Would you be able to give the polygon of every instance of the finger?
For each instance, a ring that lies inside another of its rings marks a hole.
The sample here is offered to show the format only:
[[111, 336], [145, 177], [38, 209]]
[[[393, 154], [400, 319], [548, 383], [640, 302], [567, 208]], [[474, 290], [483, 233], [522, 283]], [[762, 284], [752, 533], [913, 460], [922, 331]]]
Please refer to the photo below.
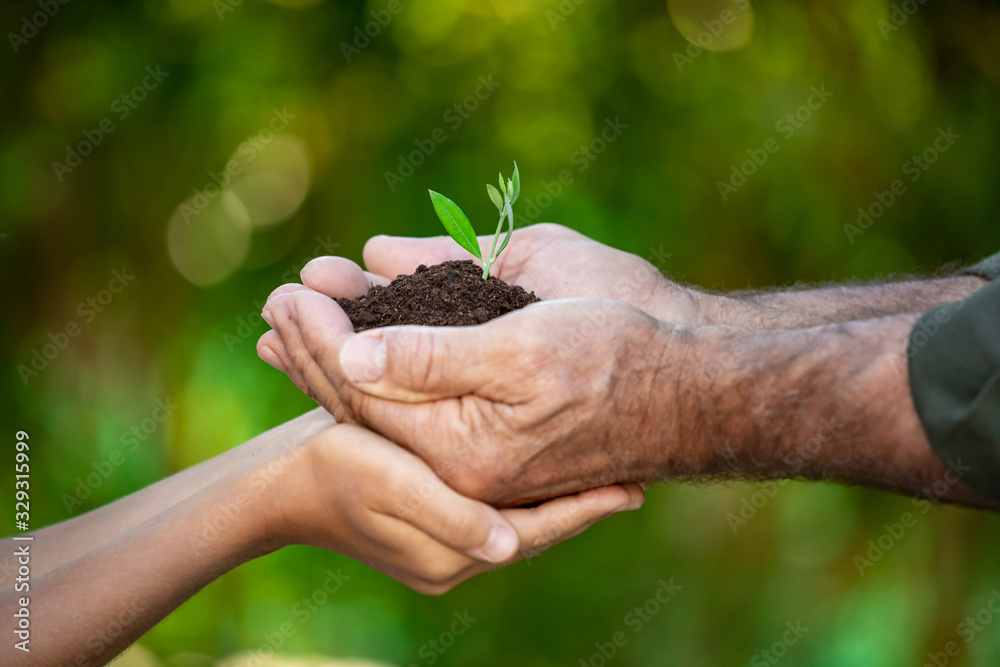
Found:
[[[421, 263], [429, 266], [451, 260], [478, 260], [470, 253], [456, 244], [454, 240], [447, 236], [442, 236], [423, 238], [399, 237], [380, 235], [368, 239], [363, 250], [363, 259], [368, 270], [380, 275], [392, 277], [402, 274], [412, 274]], [[480, 247], [488, 250], [492, 237], [478, 237]]]
[[[290, 378], [302, 391], [315, 400], [320, 396], [329, 396], [335, 393], [324, 373], [316, 372], [317, 363], [314, 358], [315, 354], [323, 355], [323, 346], [315, 351], [308, 349], [303, 341], [298, 323], [297, 294], [306, 297], [311, 307], [321, 309], [328, 308], [348, 322], [346, 326], [352, 330], [349, 319], [332, 299], [311, 290], [288, 293], [276, 296], [266, 303], [262, 315], [280, 338], [282, 344], [274, 350], [280, 357]], [[339, 420], [341, 416], [335, 413], [332, 405], [325, 405]], [[335, 334], [339, 328], [335, 326], [330, 331]]]
[[[521, 549], [511, 562], [537, 555], [557, 543], [578, 535], [595, 523], [616, 513], [634, 508], [629, 504], [632, 497], [629, 489], [621, 486], [612, 486], [587, 491], [576, 495], [563, 497], [529, 509], [509, 509], [500, 511], [515, 527], [519, 534]], [[471, 560], [462, 570], [457, 570], [447, 585], [447, 590], [470, 577], [497, 567], [481, 561]]]
[[642, 484], [636, 483], [630, 483], [622, 485], [630, 497], [630, 505], [628, 509], [637, 509], [641, 508], [645, 501], [645, 488]]
[[[374, 273], [392, 278], [402, 274], [412, 274], [421, 263], [429, 266], [451, 260], [473, 260], [482, 263], [447, 236], [421, 238], [380, 235], [370, 238], [363, 249], [363, 259], [367, 268]], [[497, 276], [507, 280], [512, 256], [521, 255], [521, 248], [528, 249], [560, 239], [585, 238], [582, 234], [553, 223], [543, 223], [528, 226], [514, 231], [507, 249], [499, 258], [492, 269]], [[493, 236], [478, 236], [477, 240], [482, 254], [489, 253], [493, 240]], [[514, 267], [518, 263], [515, 258]]]
[[381, 276], [363, 271], [357, 264], [343, 257], [327, 256], [314, 259], [305, 265], [300, 273], [303, 283], [310, 288], [332, 298], [347, 298], [354, 299], [367, 293], [373, 285], [388, 285], [388, 280]]
[[365, 536], [367, 540], [380, 543], [381, 549], [374, 551], [366, 549], [364, 553], [352, 553], [349, 549], [344, 551], [345, 555], [358, 559], [394, 578], [417, 591], [426, 594], [442, 594], [475, 573], [474, 567], [483, 572], [496, 566], [474, 559], [443, 544], [412, 524], [391, 515], [374, 513], [371, 520], [371, 533]]
[[[308, 395], [321, 404], [340, 422], [357, 422], [356, 411], [349, 408], [353, 394], [359, 394], [345, 379], [339, 366], [337, 354], [345, 339], [354, 335], [353, 326], [345, 313], [335, 301], [315, 291], [307, 290], [279, 296], [265, 306], [266, 317], [281, 338], [284, 354], [283, 358], [288, 367], [288, 373], [293, 382]], [[310, 330], [309, 339], [303, 337], [306, 327]]]
[[310, 289], [303, 285], [298, 283], [288, 283], [280, 286], [271, 292], [264, 303], [279, 295]]
[[363, 271], [371, 287], [388, 285], [392, 280], [388, 277], [367, 271]]
[[274, 330], [267, 332], [261, 336], [257, 343], [257, 351], [260, 358], [281, 372], [288, 373], [288, 365], [279, 352], [283, 353], [284, 349], [280, 337]]
[[397, 495], [393, 504], [385, 509], [392, 515], [404, 520], [446, 546], [479, 561], [499, 563], [509, 560], [520, 550], [518, 534], [509, 521], [496, 509], [484, 503], [462, 496], [445, 484], [418, 458], [406, 452], [411, 464], [397, 473], [402, 476], [395, 483], [396, 487], [408, 491]]
[[499, 512], [515, 526], [522, 546], [521, 558], [544, 550], [557, 543], [581, 533], [596, 522], [618, 512], [629, 509], [633, 503], [629, 490], [621, 486], [609, 486], [583, 492], [575, 495], [559, 498], [530, 509], [507, 509]]
[[[421, 264], [429, 266], [452, 260], [471, 260], [482, 266], [482, 261], [457, 244], [449, 236], [441, 236], [421, 238], [380, 235], [370, 238], [363, 250], [364, 263], [369, 270], [383, 276], [393, 277], [403, 274], [412, 274]], [[496, 276], [503, 277], [505, 264], [514, 253], [518, 246], [518, 240], [524, 238], [523, 230], [515, 230], [506, 252], [499, 257], [491, 270]], [[481, 256], [488, 254], [493, 245], [493, 236], [477, 236]]]

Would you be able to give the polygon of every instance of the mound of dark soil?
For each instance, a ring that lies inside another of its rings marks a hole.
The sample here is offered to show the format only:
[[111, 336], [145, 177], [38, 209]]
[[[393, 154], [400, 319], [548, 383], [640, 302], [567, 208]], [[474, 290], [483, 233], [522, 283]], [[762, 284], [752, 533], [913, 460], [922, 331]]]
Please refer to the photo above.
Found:
[[535, 295], [518, 286], [511, 285], [491, 275], [487, 280], [482, 280], [482, 269], [470, 260], [447, 262], [429, 267], [420, 264], [413, 275], [400, 275], [387, 286], [375, 286], [367, 294], [356, 299], [336, 299], [351, 320], [356, 332], [379, 327], [398, 325], [463, 326], [480, 324], [540, 300]]

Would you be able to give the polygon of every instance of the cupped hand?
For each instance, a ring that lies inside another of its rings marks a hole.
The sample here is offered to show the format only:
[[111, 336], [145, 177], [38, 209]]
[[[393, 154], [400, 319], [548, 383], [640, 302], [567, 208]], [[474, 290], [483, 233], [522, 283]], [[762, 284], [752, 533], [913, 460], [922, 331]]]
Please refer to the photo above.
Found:
[[[282, 544], [307, 544], [341, 553], [372, 566], [420, 592], [439, 595], [476, 574], [533, 555], [588, 528], [593, 523], [619, 511], [638, 508], [645, 499], [639, 486], [610, 486], [559, 499], [528, 509], [499, 510], [461, 495], [440, 480], [422, 460], [372, 432], [355, 426], [339, 425], [324, 430], [299, 448], [268, 462], [264, 470], [269, 471], [266, 519], [270, 541]], [[275, 474], [275, 463], [282, 464]]]
[[[540, 223], [515, 230], [507, 247], [493, 266], [492, 275], [533, 292], [541, 299], [588, 298], [614, 299], [634, 306], [659, 320], [694, 325], [701, 321], [701, 293], [683, 287], [669, 280], [651, 263], [635, 255], [606, 246], [564, 226], [552, 223]], [[398, 275], [413, 273], [420, 264], [432, 265], [451, 260], [476, 259], [448, 236], [417, 238], [379, 235], [366, 242], [363, 254], [367, 272], [347, 258], [329, 256], [319, 257], [308, 263], [301, 272], [302, 284], [285, 284], [276, 289], [269, 298], [306, 289], [313, 290], [332, 298], [357, 298], [376, 285], [385, 285]], [[262, 359], [296, 379], [278, 335], [267, 331], [258, 342], [258, 352]], [[484, 253], [488, 251], [493, 237], [483, 236], [477, 238]]]
[[[629, 303], [662, 320], [694, 324], [699, 318], [697, 295], [671, 282], [651, 263], [635, 255], [606, 246], [564, 226], [552, 223], [539, 223], [515, 230], [507, 247], [493, 266], [491, 273], [506, 282], [520, 286], [544, 300], [567, 298], [607, 298]], [[342, 262], [329, 262], [321, 257], [303, 268], [302, 278], [305, 285], [333, 297], [354, 296], [365, 293], [369, 285], [382, 284], [401, 274], [411, 274], [420, 264], [431, 265], [448, 260], [476, 259], [447, 236], [423, 238], [381, 236], [372, 237], [365, 245], [363, 256], [368, 273], [360, 274]], [[477, 239], [484, 253], [489, 250], [493, 237], [483, 235]]]
[[664, 366], [661, 323], [636, 308], [613, 300], [585, 299], [542, 301], [477, 327], [388, 327], [355, 334], [348, 317], [333, 300], [312, 290], [298, 290], [272, 297], [264, 311], [279, 341], [284, 364], [297, 384], [342, 422], [363, 424], [416, 453], [453, 488], [471, 497], [510, 506], [622, 481], [640, 481], [654, 464], [651, 443], [660, 443], [672, 421], [670, 415], [647, 415], [648, 397]]

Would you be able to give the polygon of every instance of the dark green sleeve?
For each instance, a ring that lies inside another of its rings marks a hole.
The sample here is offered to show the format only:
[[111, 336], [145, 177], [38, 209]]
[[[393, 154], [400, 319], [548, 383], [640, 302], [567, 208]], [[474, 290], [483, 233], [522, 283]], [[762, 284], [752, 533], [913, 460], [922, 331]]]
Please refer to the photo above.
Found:
[[980, 277], [986, 280], [991, 281], [1000, 276], [1000, 252], [976, 264], [966, 268], [958, 272], [959, 275], [971, 275]]
[[[916, 409], [933, 449], [941, 459], [976, 490], [1000, 502], [1000, 280], [995, 280], [963, 300], [942, 305], [924, 314], [911, 332], [908, 349], [910, 386]], [[998, 255], [976, 266], [977, 271], [997, 271]]]

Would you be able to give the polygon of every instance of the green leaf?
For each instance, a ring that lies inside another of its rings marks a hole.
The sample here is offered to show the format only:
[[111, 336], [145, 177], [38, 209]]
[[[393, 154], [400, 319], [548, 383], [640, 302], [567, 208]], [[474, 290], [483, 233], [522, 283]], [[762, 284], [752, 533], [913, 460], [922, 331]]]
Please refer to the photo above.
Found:
[[429, 190], [434, 208], [445, 229], [456, 242], [471, 253], [477, 258], [482, 260], [482, 256], [474, 230], [468, 219], [462, 211], [453, 201], [434, 191]]
[[500, 189], [504, 194], [506, 196], [508, 195], [502, 174], [498, 174], [499, 178], [499, 181]]
[[512, 179], [512, 191], [510, 194], [510, 199], [511, 203], [514, 203], [518, 197], [520, 190], [519, 174], [516, 162], [515, 160], [514, 165], [514, 171]]
[[500, 193], [495, 187], [488, 183], [487, 186], [488, 192], [492, 201], [497, 207], [499, 212], [503, 212], [505, 204], [503, 196]]

